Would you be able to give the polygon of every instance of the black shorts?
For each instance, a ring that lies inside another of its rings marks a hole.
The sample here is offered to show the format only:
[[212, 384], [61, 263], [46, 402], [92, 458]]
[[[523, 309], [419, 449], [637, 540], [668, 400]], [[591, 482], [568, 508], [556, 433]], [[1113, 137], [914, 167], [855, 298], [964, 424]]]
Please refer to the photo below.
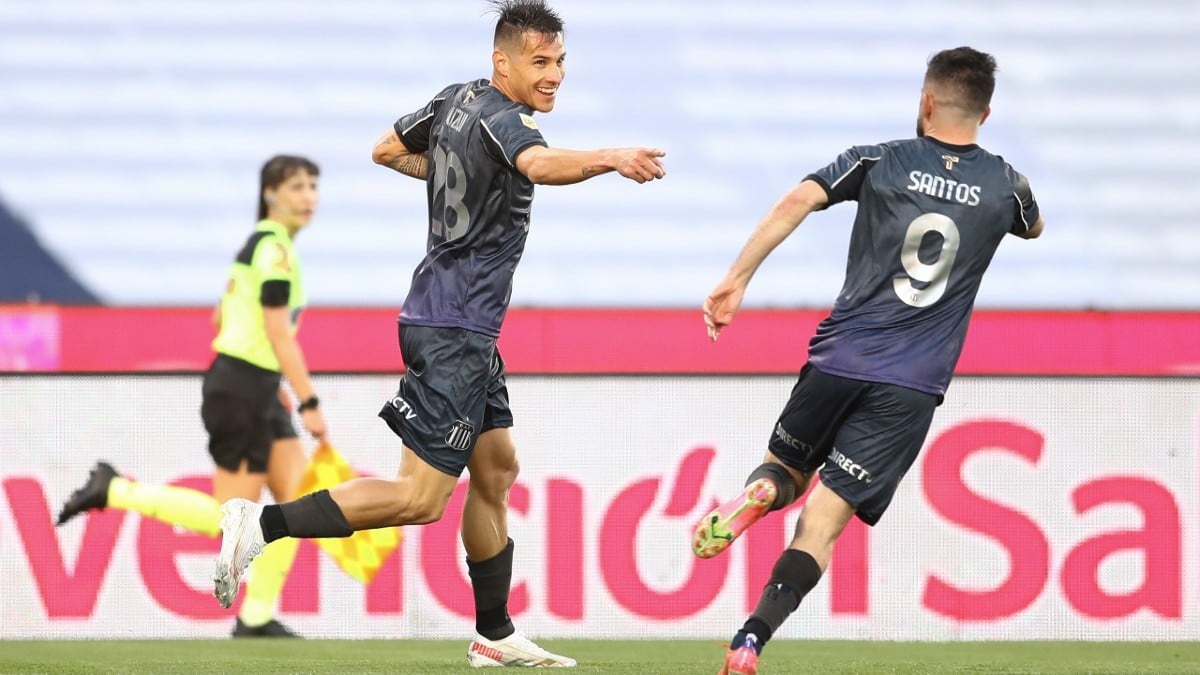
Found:
[[874, 525], [887, 509], [900, 481], [915, 461], [925, 441], [935, 409], [941, 402], [941, 397], [897, 385], [850, 379], [827, 374], [810, 365], [805, 365], [772, 433], [769, 450], [786, 464], [807, 474], [819, 469], [821, 482], [855, 507], [859, 518], [869, 525]]
[[202, 390], [201, 416], [209, 438], [209, 452], [217, 466], [235, 472], [239, 470], [243, 460], [247, 460], [249, 472], [266, 473], [272, 444], [277, 440], [298, 437], [290, 414], [279, 399], [280, 374], [220, 353], [214, 360], [205, 375]]
[[497, 348], [495, 338], [464, 329], [399, 325], [399, 342], [406, 373], [401, 379], [396, 394], [386, 402], [379, 414], [408, 447], [432, 467], [452, 476], [460, 476], [468, 463], [479, 435], [492, 429], [512, 427], [513, 422], [505, 380], [504, 365]]

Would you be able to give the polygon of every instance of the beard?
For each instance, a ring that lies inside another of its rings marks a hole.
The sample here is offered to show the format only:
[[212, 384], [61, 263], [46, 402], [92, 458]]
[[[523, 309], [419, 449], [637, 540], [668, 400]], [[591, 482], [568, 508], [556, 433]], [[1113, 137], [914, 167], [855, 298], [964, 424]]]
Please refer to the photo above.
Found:
[[919, 116], [916, 125], [916, 134], [919, 139], [925, 136], [925, 127], [922, 119]]

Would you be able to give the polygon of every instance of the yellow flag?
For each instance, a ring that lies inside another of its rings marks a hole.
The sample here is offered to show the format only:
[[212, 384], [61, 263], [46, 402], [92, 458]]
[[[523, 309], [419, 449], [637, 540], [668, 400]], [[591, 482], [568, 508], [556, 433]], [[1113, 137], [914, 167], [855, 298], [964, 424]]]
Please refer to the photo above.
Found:
[[[386, 559], [398, 546], [402, 538], [402, 533], [398, 527], [356, 531], [352, 536], [344, 538], [321, 538], [314, 541], [328, 553], [347, 574], [365, 584], [370, 583]], [[313, 454], [300, 486], [300, 495], [307, 494], [322, 489], [330, 489], [356, 476], [353, 470], [337, 450], [327, 443], [321, 443]]]

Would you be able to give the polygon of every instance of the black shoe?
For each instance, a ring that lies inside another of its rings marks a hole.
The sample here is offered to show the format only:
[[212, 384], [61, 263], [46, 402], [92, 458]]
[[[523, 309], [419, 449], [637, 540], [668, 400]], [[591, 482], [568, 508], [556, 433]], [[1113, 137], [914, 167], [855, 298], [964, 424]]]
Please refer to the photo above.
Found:
[[235, 638], [254, 638], [258, 637], [277, 638], [300, 638], [301, 636], [291, 631], [288, 627], [274, 619], [260, 626], [247, 626], [239, 617], [231, 634]]
[[94, 466], [85, 485], [74, 492], [64, 505], [58, 516], [57, 525], [62, 525], [78, 514], [88, 510], [101, 509], [107, 506], [107, 494], [111, 480], [119, 475], [111, 465], [101, 461]]

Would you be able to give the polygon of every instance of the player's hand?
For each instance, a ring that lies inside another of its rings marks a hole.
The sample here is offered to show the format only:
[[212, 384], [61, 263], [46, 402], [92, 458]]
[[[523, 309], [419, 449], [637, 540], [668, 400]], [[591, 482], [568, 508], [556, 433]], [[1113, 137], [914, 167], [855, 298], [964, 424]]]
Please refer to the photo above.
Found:
[[744, 296], [745, 285], [726, 279], [715, 288], [706, 299], [703, 305], [703, 313], [709, 339], [714, 342], [718, 339], [720, 332], [731, 323], [741, 304]]
[[319, 441], [324, 441], [327, 431], [326, 423], [319, 408], [308, 408], [301, 413], [301, 419], [305, 429]]
[[665, 151], [654, 148], [625, 148], [617, 151], [617, 160], [614, 166], [615, 170], [622, 176], [635, 181], [640, 184], [665, 177], [666, 170], [660, 158], [665, 156]]

